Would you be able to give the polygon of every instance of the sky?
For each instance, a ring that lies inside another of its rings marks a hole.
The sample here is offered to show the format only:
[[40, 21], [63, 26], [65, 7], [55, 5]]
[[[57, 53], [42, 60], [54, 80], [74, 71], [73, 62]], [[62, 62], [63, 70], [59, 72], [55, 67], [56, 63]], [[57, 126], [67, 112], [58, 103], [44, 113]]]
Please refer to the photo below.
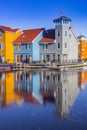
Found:
[[63, 15], [68, 17], [72, 19], [71, 25], [73, 28], [74, 32], [78, 35], [82, 34], [87, 36], [87, 28], [86, 30], [87, 24], [87, 0], [0, 0], [0, 25], [8, 26], [12, 28], [20, 28], [21, 30], [25, 29], [40, 28], [47, 28], [45, 29], [55, 28], [55, 24], [53, 23], [53, 19], [60, 17], [60, 12], [63, 12]]

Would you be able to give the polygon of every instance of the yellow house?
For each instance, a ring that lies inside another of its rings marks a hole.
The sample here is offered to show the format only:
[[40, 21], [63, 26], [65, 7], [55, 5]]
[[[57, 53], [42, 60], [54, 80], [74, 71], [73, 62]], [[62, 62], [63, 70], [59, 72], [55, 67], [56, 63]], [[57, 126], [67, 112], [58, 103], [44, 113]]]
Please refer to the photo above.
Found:
[[14, 50], [13, 41], [21, 35], [23, 33], [18, 29], [12, 29], [9, 27], [4, 26], [0, 26], [0, 62], [13, 63], [14, 63]]

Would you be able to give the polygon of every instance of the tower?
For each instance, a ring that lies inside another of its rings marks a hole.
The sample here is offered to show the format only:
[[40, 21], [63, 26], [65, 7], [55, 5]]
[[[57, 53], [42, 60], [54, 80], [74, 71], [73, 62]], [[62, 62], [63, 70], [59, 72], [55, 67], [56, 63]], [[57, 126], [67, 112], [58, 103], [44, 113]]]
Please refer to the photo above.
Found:
[[[72, 30], [71, 26], [70, 28], [71, 19], [67, 17], [63, 16], [62, 16], [58, 18], [53, 20], [53, 21], [56, 25], [55, 26], [55, 38], [57, 47], [58, 61], [59, 62], [66, 62], [66, 61], [68, 62], [70, 60], [75, 60], [77, 59], [78, 51], [77, 53], [78, 49], [77, 51], [78, 47], [77, 49], [78, 44], [77, 42], [77, 38]], [[73, 56], [74, 52], [75, 54], [73, 58]], [[72, 50], [72, 46], [74, 47]]]

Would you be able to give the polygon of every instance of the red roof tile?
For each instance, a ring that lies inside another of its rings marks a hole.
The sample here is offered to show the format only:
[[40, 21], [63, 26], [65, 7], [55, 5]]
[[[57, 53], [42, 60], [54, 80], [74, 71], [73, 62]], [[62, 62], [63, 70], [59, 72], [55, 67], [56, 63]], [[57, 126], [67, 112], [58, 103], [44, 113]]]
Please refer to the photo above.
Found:
[[50, 43], [48, 42], [54, 42], [55, 39], [47, 38], [43, 38], [38, 42], [42, 43], [46, 42]]
[[27, 30], [23, 30], [23, 34], [17, 38], [14, 42], [14, 43], [27, 42], [32, 42], [43, 30], [43, 28], [39, 29], [35, 29]]
[[47, 42], [49, 43], [54, 42], [55, 38], [55, 29], [50, 29], [46, 31], [44, 38], [43, 38], [38, 42], [42, 43]]
[[6, 31], [15, 32], [20, 29], [13, 29], [9, 27], [5, 26], [0, 26], [0, 29], [5, 32]]

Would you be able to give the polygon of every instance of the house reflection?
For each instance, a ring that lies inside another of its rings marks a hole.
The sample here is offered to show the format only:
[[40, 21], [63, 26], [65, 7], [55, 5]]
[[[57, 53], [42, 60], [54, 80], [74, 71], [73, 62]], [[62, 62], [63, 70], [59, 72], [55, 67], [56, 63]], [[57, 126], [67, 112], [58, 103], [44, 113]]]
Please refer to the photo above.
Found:
[[61, 117], [68, 116], [70, 108], [73, 104], [75, 100], [78, 93], [78, 72], [73, 71], [65, 72], [47, 71], [49, 72], [45, 71], [42, 71], [41, 74], [41, 81], [40, 90], [42, 94], [43, 98], [43, 99], [45, 102], [48, 101], [55, 101], [56, 111], [56, 115], [61, 116]]
[[42, 104], [43, 103], [42, 100], [42, 96], [41, 96], [39, 91], [40, 81], [40, 76], [38, 72], [37, 73], [35, 72], [24, 72], [20, 71], [19, 73], [19, 71], [15, 73], [15, 93], [22, 98], [24, 102], [27, 102], [35, 104], [35, 103], [38, 104]]
[[14, 104], [18, 104], [19, 105], [23, 102], [25, 102], [35, 104], [42, 104], [48, 102], [56, 103], [55, 104], [55, 112], [57, 116], [63, 117], [67, 117], [69, 114], [70, 109], [71, 107], [74, 103], [78, 93], [80, 89], [84, 88], [86, 86], [87, 80], [87, 72], [85, 71], [69, 71], [71, 70], [67, 71], [47, 71], [48, 70], [44, 71], [23, 71], [4, 73], [0, 73], [0, 107], [5, 107], [10, 106]]
[[39, 73], [31, 72], [21, 72], [20, 71], [13, 73], [14, 72], [8, 73], [0, 73], [0, 107], [5, 107], [10, 106], [14, 104], [20, 105], [22, 102], [26, 102], [36, 104], [40, 104], [44, 103], [42, 101], [42, 96], [41, 96], [39, 91], [40, 81], [40, 77]]
[[54, 92], [56, 88], [58, 81], [58, 72], [57, 74], [54, 70], [54, 72], [50, 71], [41, 71], [40, 76], [41, 74], [40, 79], [40, 91], [43, 97], [43, 101], [45, 102], [46, 100], [50, 101], [54, 101]]
[[63, 117], [67, 117], [69, 114], [70, 108], [73, 104], [76, 98], [79, 91], [78, 86], [78, 72], [72, 71], [68, 71], [70, 72], [62, 72], [60, 76], [60, 80], [56, 88], [55, 93], [55, 98], [56, 110], [56, 114], [59, 116]]
[[19, 104], [19, 103], [21, 100], [19, 96], [14, 93], [14, 73], [0, 73], [0, 107], [4, 107], [9, 106], [15, 103]]

